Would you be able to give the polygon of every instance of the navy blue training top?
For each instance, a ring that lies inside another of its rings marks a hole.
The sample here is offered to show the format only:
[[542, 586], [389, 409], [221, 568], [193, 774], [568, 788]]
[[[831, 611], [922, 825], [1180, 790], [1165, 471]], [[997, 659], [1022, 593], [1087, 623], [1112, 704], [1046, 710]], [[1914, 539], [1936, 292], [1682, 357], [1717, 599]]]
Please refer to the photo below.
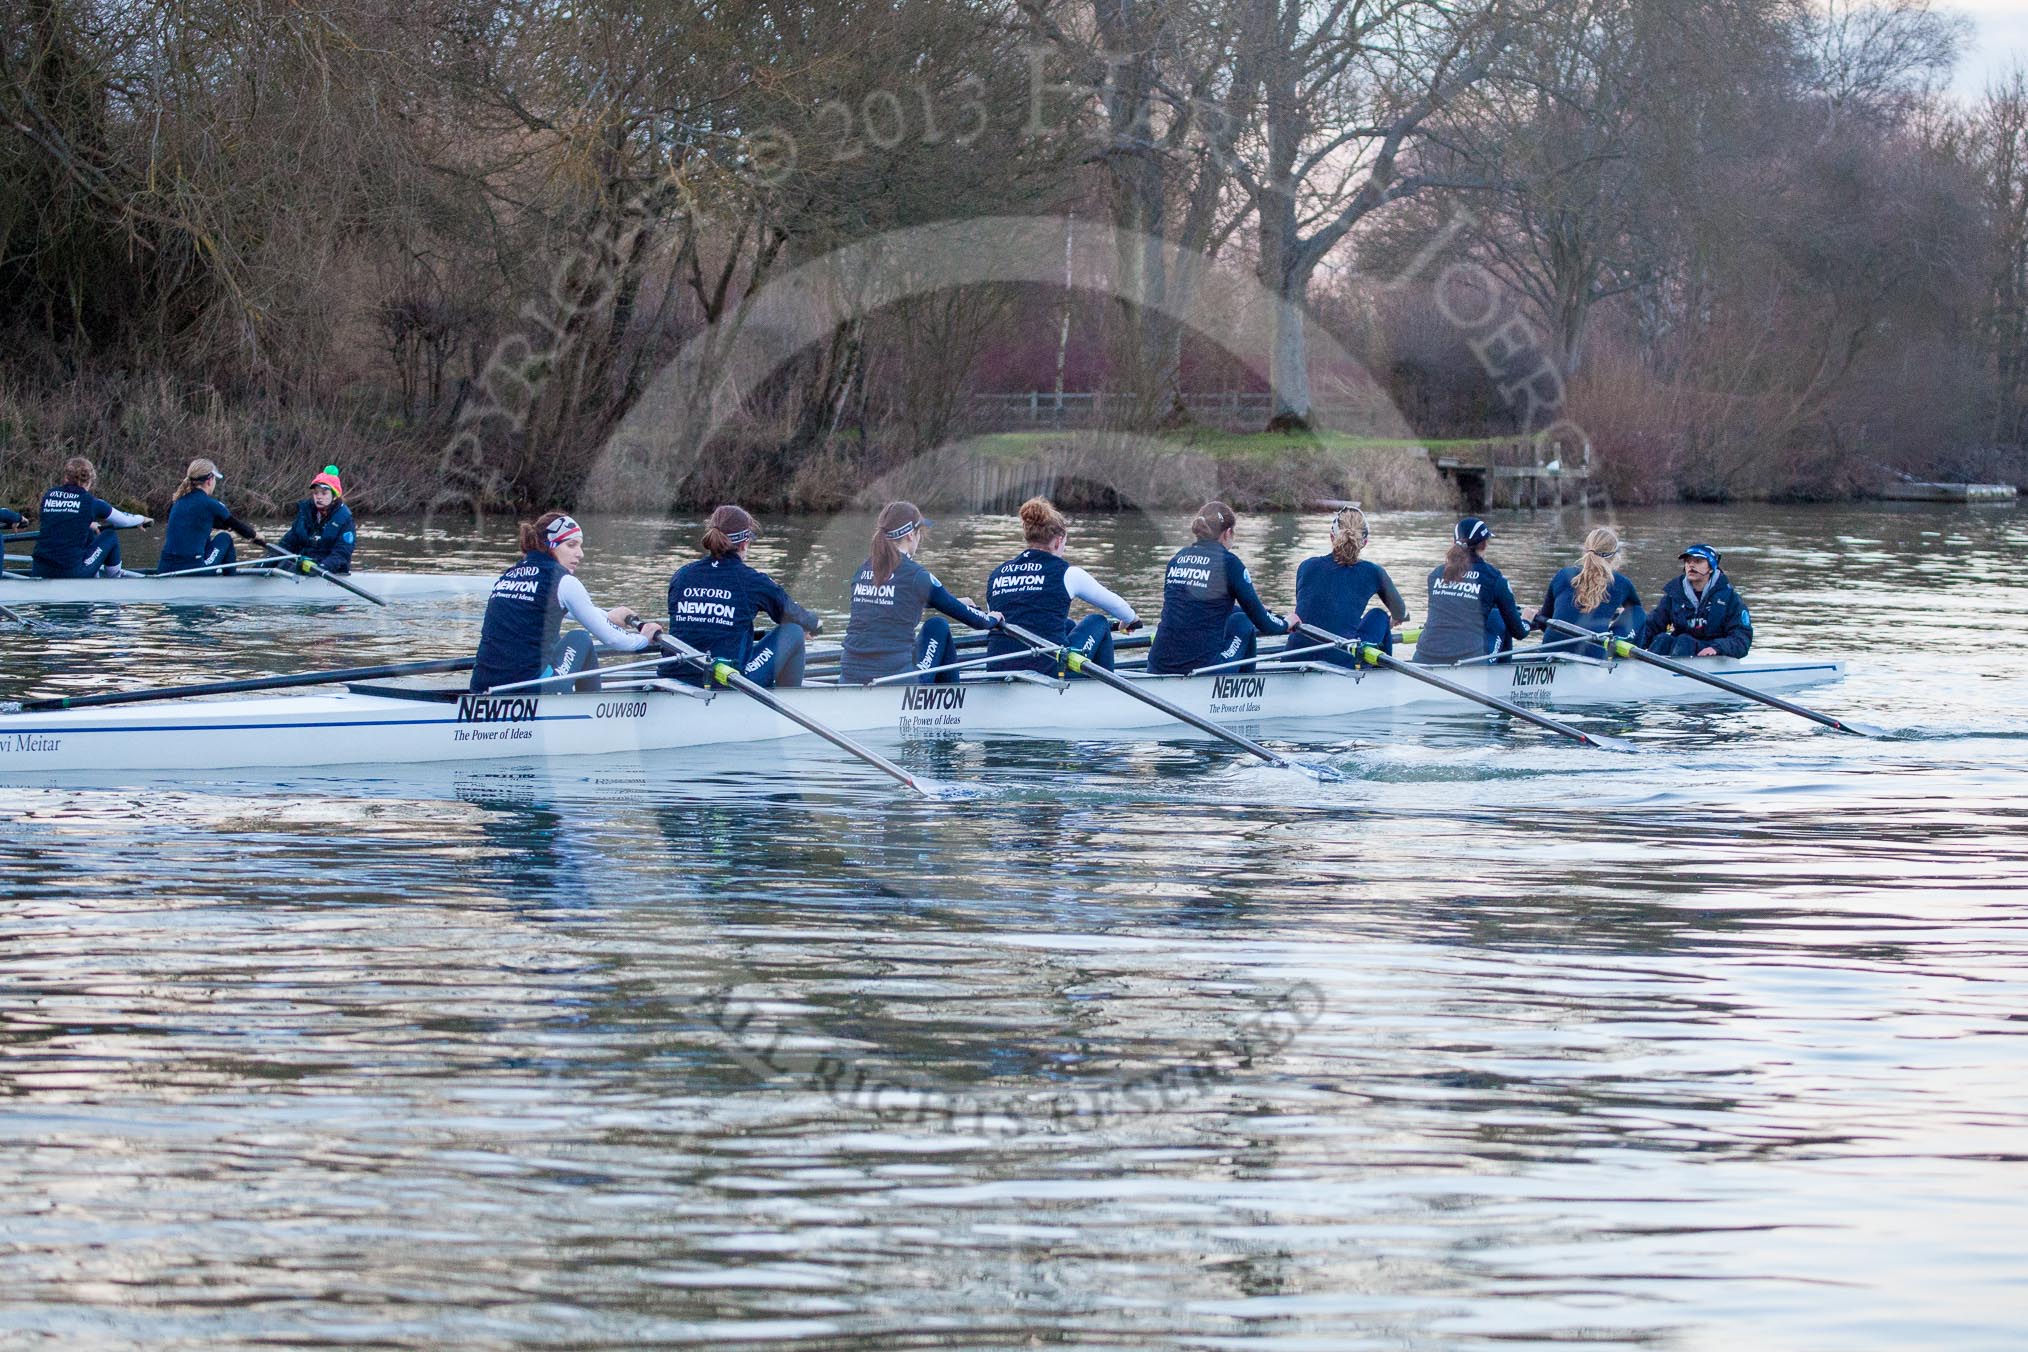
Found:
[[0, 528], [11, 528], [23, 525], [26, 519], [22, 514], [12, 509], [0, 508]]
[[42, 497], [39, 509], [39, 535], [32, 552], [31, 571], [40, 576], [68, 577], [74, 574], [97, 541], [91, 523], [106, 521], [115, 510], [113, 505], [74, 485], [61, 485], [50, 489]]
[[1511, 588], [1499, 570], [1482, 559], [1477, 559], [1457, 582], [1445, 581], [1443, 566], [1432, 569], [1428, 578], [1428, 601], [1423, 629], [1413, 659], [1425, 663], [1452, 663], [1486, 655], [1495, 629], [1514, 639], [1525, 638], [1530, 631], [1520, 617]]
[[876, 582], [870, 558], [854, 576], [850, 616], [842, 645], [841, 684], [859, 684], [907, 670], [914, 659], [915, 630], [927, 607], [978, 630], [990, 627], [991, 619], [954, 596], [929, 569], [905, 554], [886, 584]]
[[1224, 642], [1225, 626], [1235, 610], [1243, 611], [1259, 633], [1285, 634], [1287, 624], [1269, 611], [1259, 598], [1243, 561], [1216, 539], [1195, 541], [1174, 555], [1165, 572], [1163, 608], [1150, 649], [1148, 670], [1156, 674], [1181, 674], [1215, 662]]
[[794, 622], [813, 635], [821, 630], [821, 618], [797, 604], [770, 576], [746, 564], [736, 553], [718, 557], [707, 557], [681, 567], [672, 577], [668, 590], [669, 636], [709, 653], [713, 658], [744, 667], [753, 643], [753, 623], [757, 613], [765, 612], [778, 624]]
[[162, 551], [156, 569], [162, 574], [198, 567], [214, 530], [224, 526], [247, 540], [255, 536], [253, 528], [235, 516], [224, 503], [203, 490], [196, 488], [173, 502], [166, 520]]
[[[1644, 625], [1646, 614], [1634, 585], [1624, 574], [1615, 574], [1601, 603], [1588, 612], [1580, 610], [1576, 595], [1580, 566], [1566, 566], [1552, 577], [1545, 591], [1542, 609], [1544, 618], [1560, 620], [1599, 634], [1610, 629], [1623, 634], [1637, 631]], [[1544, 636], [1545, 643], [1569, 636], [1548, 630]]]
[[469, 687], [475, 691], [540, 678], [560, 635], [563, 610], [556, 593], [567, 572], [551, 553], [535, 550], [497, 578], [485, 609], [479, 645]]
[[306, 499], [298, 502], [293, 524], [277, 544], [282, 550], [303, 555], [331, 572], [348, 572], [356, 539], [354, 519], [349, 507], [341, 501], [334, 502], [329, 513], [320, 516], [313, 500]]
[[[1064, 643], [1071, 631], [1069, 616], [1073, 599], [1063, 579], [1072, 565], [1047, 550], [1030, 547], [994, 569], [987, 578], [987, 608], [1001, 612], [1007, 622], [1029, 630], [1052, 643]], [[992, 657], [1031, 652], [1029, 645], [997, 629], [989, 638], [987, 651]], [[1054, 658], [1035, 658], [1025, 665], [1039, 671], [1054, 670]], [[1003, 661], [987, 668], [995, 673], [1020, 670], [1024, 664]]]
[[1294, 609], [1304, 622], [1341, 636], [1352, 636], [1377, 596], [1396, 625], [1406, 622], [1409, 616], [1408, 607], [1388, 574], [1380, 565], [1364, 559], [1347, 566], [1328, 554], [1305, 559], [1297, 570]]

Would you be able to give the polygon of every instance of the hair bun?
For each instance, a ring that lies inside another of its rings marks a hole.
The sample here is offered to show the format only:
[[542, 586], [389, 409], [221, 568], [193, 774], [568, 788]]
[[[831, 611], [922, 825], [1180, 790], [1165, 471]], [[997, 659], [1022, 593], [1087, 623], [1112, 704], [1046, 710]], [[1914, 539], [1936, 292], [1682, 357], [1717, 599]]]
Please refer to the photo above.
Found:
[[1224, 501], [1214, 500], [1203, 505], [1191, 524], [1193, 535], [1202, 540], [1216, 539], [1227, 530], [1235, 528], [1237, 521], [1236, 514]]
[[1057, 536], [1067, 534], [1067, 521], [1054, 505], [1046, 498], [1038, 496], [1025, 501], [1019, 509], [1019, 518], [1022, 524], [1025, 541], [1032, 545], [1046, 545]]

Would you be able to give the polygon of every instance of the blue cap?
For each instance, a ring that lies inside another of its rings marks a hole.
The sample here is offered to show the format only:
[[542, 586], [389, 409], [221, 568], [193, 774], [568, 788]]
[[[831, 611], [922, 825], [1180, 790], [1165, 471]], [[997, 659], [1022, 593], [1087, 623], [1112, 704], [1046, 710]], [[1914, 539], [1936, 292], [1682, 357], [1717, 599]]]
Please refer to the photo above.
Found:
[[1489, 524], [1481, 518], [1467, 517], [1459, 521], [1456, 527], [1454, 537], [1457, 543], [1468, 547], [1473, 547], [1492, 538], [1493, 532]]
[[1686, 560], [1694, 557], [1704, 560], [1713, 571], [1719, 570], [1720, 555], [1715, 549], [1707, 544], [1695, 543], [1686, 548], [1679, 556], [1679, 560]]

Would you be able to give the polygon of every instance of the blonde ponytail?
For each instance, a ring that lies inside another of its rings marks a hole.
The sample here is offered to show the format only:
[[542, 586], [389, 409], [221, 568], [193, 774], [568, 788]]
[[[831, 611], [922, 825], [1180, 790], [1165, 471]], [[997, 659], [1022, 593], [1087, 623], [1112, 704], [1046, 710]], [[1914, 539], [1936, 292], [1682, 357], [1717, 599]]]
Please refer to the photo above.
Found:
[[1350, 566], [1358, 563], [1365, 543], [1369, 537], [1369, 531], [1362, 510], [1355, 506], [1340, 509], [1333, 517], [1331, 529], [1331, 557], [1341, 565]]
[[1605, 600], [1615, 576], [1612, 560], [1618, 553], [1620, 539], [1611, 527], [1599, 527], [1592, 530], [1585, 539], [1583, 556], [1574, 590], [1576, 603], [1580, 613], [1588, 613], [1599, 607]]

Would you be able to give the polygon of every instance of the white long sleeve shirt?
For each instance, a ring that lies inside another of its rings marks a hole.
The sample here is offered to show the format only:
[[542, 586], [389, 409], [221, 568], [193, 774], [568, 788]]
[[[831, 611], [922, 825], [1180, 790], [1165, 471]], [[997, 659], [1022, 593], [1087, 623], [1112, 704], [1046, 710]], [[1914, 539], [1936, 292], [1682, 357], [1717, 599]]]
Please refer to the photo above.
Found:
[[1135, 623], [1138, 617], [1132, 606], [1101, 584], [1080, 566], [1071, 565], [1063, 575], [1063, 585], [1074, 600], [1081, 600], [1127, 625]]
[[597, 642], [616, 651], [633, 652], [645, 650], [649, 645], [649, 639], [638, 631], [622, 630], [611, 623], [604, 612], [594, 604], [582, 582], [570, 574], [557, 584], [557, 600], [567, 614], [593, 635]]

